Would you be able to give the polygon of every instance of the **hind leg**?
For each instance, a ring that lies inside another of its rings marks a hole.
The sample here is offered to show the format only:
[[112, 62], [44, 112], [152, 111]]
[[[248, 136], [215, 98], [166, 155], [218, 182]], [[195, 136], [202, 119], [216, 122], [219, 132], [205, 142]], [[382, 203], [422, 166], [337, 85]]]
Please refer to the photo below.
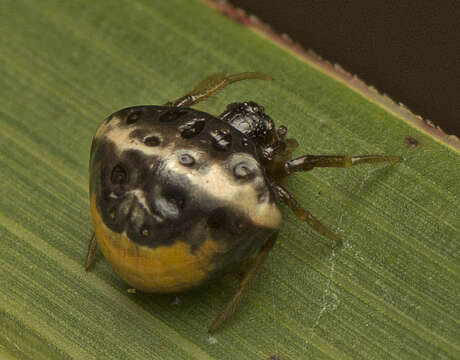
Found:
[[95, 262], [95, 255], [97, 248], [97, 242], [96, 237], [94, 231], [93, 234], [89, 242], [85, 264], [85, 270], [89, 270]]
[[278, 233], [274, 233], [264, 245], [260, 250], [243, 279], [241, 280], [239, 288], [232, 298], [226, 305], [224, 309], [208, 328], [208, 332], [211, 333], [215, 332], [235, 311], [236, 308], [250, 288], [252, 283], [265, 260], [268, 254], [273, 247], [277, 239]]

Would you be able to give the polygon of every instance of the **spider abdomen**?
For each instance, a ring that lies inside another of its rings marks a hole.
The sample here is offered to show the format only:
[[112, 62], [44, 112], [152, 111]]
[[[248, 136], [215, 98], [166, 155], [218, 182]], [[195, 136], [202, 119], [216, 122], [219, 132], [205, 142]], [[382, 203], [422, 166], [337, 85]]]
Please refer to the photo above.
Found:
[[227, 123], [209, 114], [188, 108], [178, 108], [162, 106], [138, 106], [121, 110], [108, 117], [99, 127], [93, 140], [90, 165], [90, 192], [92, 216], [98, 243], [104, 255], [121, 278], [136, 289], [152, 292], [175, 292], [195, 287], [214, 277], [232, 265], [253, 255], [279, 227], [281, 216], [271, 188], [259, 159], [256, 145]]

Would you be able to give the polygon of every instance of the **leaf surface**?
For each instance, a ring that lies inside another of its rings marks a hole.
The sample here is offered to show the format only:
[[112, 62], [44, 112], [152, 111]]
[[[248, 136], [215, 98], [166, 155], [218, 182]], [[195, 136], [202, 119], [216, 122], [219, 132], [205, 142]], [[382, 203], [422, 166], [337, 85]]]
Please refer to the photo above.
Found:
[[[276, 354], [282, 359], [460, 359], [460, 225], [459, 146], [436, 138], [374, 98], [362, 94], [330, 72], [276, 44], [271, 40], [230, 21], [200, 1], [48, 1], [6, 0], [0, 6], [0, 49], [0, 357], [16, 359], [265, 359]], [[237, 83], [196, 108], [218, 115], [230, 102], [252, 100], [264, 105], [267, 112], [279, 125], [284, 124], [300, 143], [298, 154], [381, 154], [403, 155], [405, 159], [398, 167], [384, 164], [346, 169], [321, 169], [294, 176], [286, 186], [304, 206], [345, 239], [344, 246], [338, 250], [283, 207], [284, 222], [280, 237], [248, 297], [232, 318], [213, 338], [205, 330], [235, 290], [235, 280], [228, 276], [195, 292], [169, 296], [130, 293], [103, 260], [88, 274], [83, 269], [86, 246], [92, 231], [87, 190], [89, 149], [96, 127], [109, 114], [124, 107], [142, 104], [161, 104], [179, 97], [211, 73], [222, 72], [263, 71], [275, 77], [273, 82], [250, 81]], [[420, 143], [415, 147], [407, 145], [408, 135]]]

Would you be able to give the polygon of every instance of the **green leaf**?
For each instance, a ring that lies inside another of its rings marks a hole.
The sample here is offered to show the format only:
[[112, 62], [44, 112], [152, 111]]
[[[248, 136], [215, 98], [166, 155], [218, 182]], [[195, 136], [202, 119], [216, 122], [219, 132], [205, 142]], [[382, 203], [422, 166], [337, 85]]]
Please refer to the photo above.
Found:
[[[60, 1], [4, 0], [0, 6], [0, 103], [0, 358], [17, 359], [265, 359], [276, 354], [282, 359], [431, 359], [460, 358], [460, 155], [460, 145], [350, 77], [315, 58], [290, 50], [271, 39], [226, 18], [200, 1]], [[82, 270], [87, 244], [92, 231], [87, 190], [89, 149], [97, 125], [109, 114], [121, 108], [138, 104], [161, 104], [181, 96], [211, 72], [263, 71], [274, 76], [274, 82], [247, 81], [235, 84], [197, 108], [217, 115], [232, 101], [253, 100], [262, 104], [278, 125], [285, 124], [301, 143], [297, 154], [381, 154], [403, 155], [405, 160], [397, 167], [386, 164], [345, 169], [320, 169], [294, 176], [286, 186], [306, 208], [344, 238], [344, 247], [332, 251], [330, 242], [296, 219], [288, 209], [283, 207], [284, 222], [280, 238], [243, 305], [213, 338], [205, 330], [235, 290], [235, 279], [229, 276], [194, 292], [171, 296], [127, 292], [127, 286], [121, 282], [103, 260], [91, 272]], [[409, 147], [407, 137], [415, 138], [420, 145]]]

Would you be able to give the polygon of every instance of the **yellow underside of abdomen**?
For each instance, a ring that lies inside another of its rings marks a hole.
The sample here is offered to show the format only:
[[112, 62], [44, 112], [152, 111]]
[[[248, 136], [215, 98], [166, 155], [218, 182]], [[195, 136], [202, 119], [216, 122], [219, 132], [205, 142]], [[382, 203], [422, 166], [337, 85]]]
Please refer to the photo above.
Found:
[[192, 253], [189, 244], [181, 241], [177, 241], [171, 245], [152, 248], [134, 243], [123, 233], [114, 232], [106, 226], [97, 210], [95, 197], [91, 195], [91, 209], [94, 227], [98, 244], [102, 252], [112, 268], [125, 282], [137, 289], [148, 292], [159, 293], [166, 293], [183, 291], [197, 286], [209, 278], [209, 275], [216, 269], [212, 259], [216, 253], [222, 253], [226, 251], [226, 247], [211, 239], [205, 240], [201, 247]]

